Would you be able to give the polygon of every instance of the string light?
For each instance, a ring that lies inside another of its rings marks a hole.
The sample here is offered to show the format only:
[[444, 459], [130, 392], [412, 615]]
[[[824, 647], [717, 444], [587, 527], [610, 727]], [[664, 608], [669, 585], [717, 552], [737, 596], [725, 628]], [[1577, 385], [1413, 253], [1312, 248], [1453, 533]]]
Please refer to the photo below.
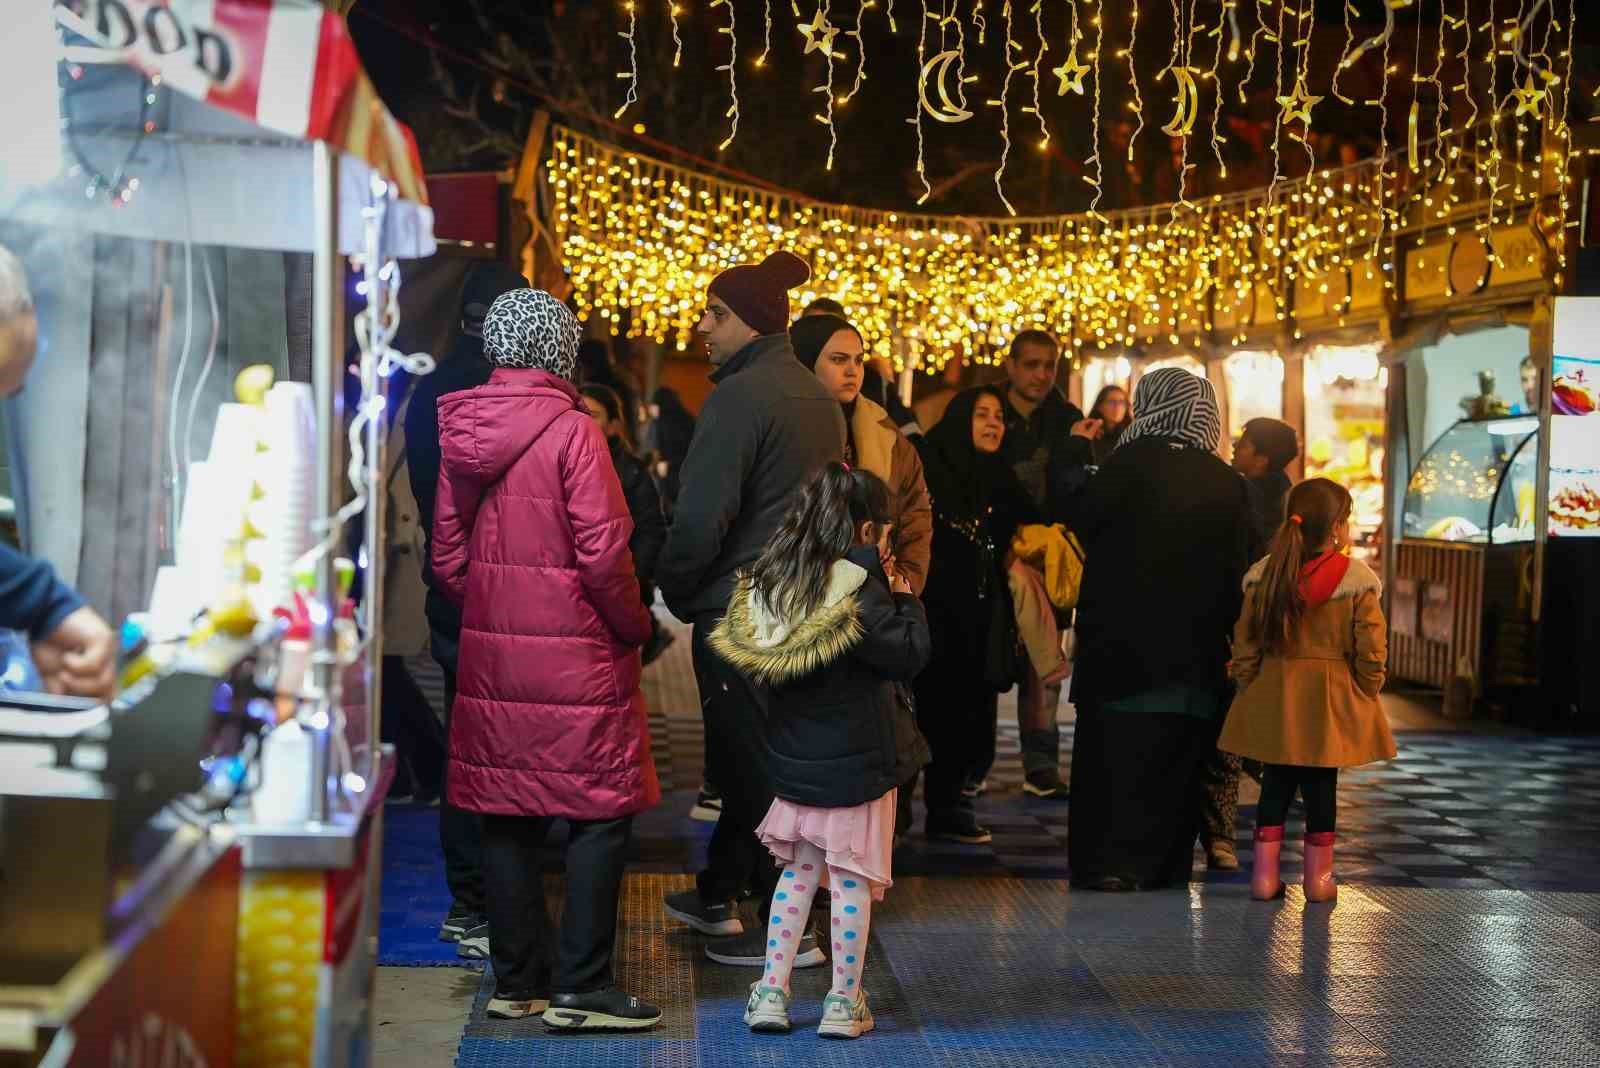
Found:
[[771, 0], [763, 0], [763, 50], [761, 54], [755, 61], [754, 66], [763, 69], [770, 55], [771, 47], [772, 15]]
[[1104, 193], [1104, 169], [1100, 147], [1100, 140], [1103, 123], [1102, 118], [1102, 92], [1101, 59], [1105, 35], [1104, 18], [1104, 0], [1095, 0], [1095, 13], [1092, 23], [1096, 30], [1095, 46], [1092, 51], [1092, 74], [1094, 85], [1092, 127], [1092, 153], [1089, 162], [1094, 168], [1093, 186], [1095, 191], [1089, 209], [1090, 217], [1101, 218], [1098, 208]]
[[[1281, 133], [1286, 122], [1292, 120], [1292, 111], [1282, 116], [1274, 124], [1272, 145], [1273, 161], [1273, 173], [1268, 193], [1269, 202], [1275, 200], [1278, 186], [1282, 178], [1281, 153]], [[1272, 39], [1276, 47], [1274, 74], [1274, 95], [1281, 103], [1283, 99], [1281, 95], [1283, 74], [1283, 33], [1285, 9], [1288, 0], [1279, 0], [1276, 34]]]
[[1130, 105], [1137, 115], [1136, 127], [1129, 141], [1127, 156], [1128, 162], [1133, 162], [1136, 142], [1145, 125], [1144, 104], [1137, 76], [1135, 60], [1139, 14], [1138, 0], [1131, 0], [1130, 31], [1129, 45], [1125, 53], [1127, 59], [1129, 78], [1133, 95], [1133, 100]]
[[1256, 13], [1257, 25], [1252, 32], [1250, 44], [1246, 51], [1247, 67], [1237, 89], [1239, 105], [1244, 106], [1248, 104], [1247, 87], [1254, 77], [1259, 47], [1259, 40], [1264, 35], [1270, 36], [1270, 32], [1267, 28], [1267, 16], [1263, 9], [1269, 8], [1274, 0], [1256, 0], [1257, 6]]
[[630, 71], [618, 72], [617, 78], [629, 81], [625, 101], [613, 114], [613, 119], [619, 119], [638, 99], [638, 62], [636, 37], [637, 13], [635, 0], [626, 0], [624, 7], [628, 17], [628, 30], [617, 34], [628, 42]]
[[924, 191], [917, 201], [919, 206], [927, 202], [932, 193], [932, 188], [927, 178], [925, 166], [925, 137], [923, 125], [923, 112], [920, 77], [925, 64], [927, 29], [930, 14], [927, 0], [920, 0], [922, 17], [919, 21], [919, 35], [917, 49], [917, 82], [914, 95], [913, 118], [908, 120], [915, 125], [917, 140], [916, 171]]
[[670, 2], [668, 6], [669, 19], [674, 47], [673, 67], [678, 68], [681, 64], [683, 45], [678, 18], [682, 14], [682, 10], [676, 2]]
[[[1356, 12], [1355, 4], [1349, 0], [1343, 3], [1343, 24], [1345, 35], [1345, 42], [1340, 59], [1333, 72], [1330, 88], [1330, 93], [1347, 106], [1353, 106], [1356, 102], [1344, 94], [1340, 88], [1340, 78], [1352, 63], [1351, 52], [1354, 45], [1354, 29], [1352, 17]], [[1463, 0], [1464, 4], [1469, 0]]]
[[719, 152], [726, 150], [737, 137], [740, 117], [740, 105], [737, 86], [737, 59], [738, 49], [736, 11], [731, 0], [712, 0], [711, 7], [724, 6], [728, 8], [728, 26], [719, 27], [719, 31], [728, 36], [730, 48], [728, 62], [716, 69], [728, 72], [731, 104], [724, 116], [732, 120], [729, 135], [718, 147]]
[[[821, 50], [824, 54], [826, 75], [825, 84], [814, 90], [824, 95], [825, 105], [824, 113], [814, 116], [827, 127], [829, 134], [829, 146], [824, 170], [832, 171], [837, 145], [837, 128], [834, 121], [834, 67], [836, 54], [832, 46], [833, 31], [830, 27], [826, 32]], [[829, 26], [830, 0], [821, 0], [818, 10], [818, 18], [822, 25]]]
[[1039, 123], [1041, 138], [1038, 146], [1041, 151], [1047, 150], [1050, 142], [1050, 133], [1042, 110], [1040, 84], [1041, 69], [1048, 47], [1045, 35], [1042, 10], [1042, 0], [1034, 0], [1032, 8], [1039, 45], [1030, 72], [1032, 78], [1033, 94], [1032, 110]]
[[[1207, 73], [1207, 79], [1213, 91], [1210, 142], [1219, 170], [1219, 179], [1226, 181], [1228, 172], [1222, 150], [1225, 140], [1219, 133], [1221, 102], [1223, 98], [1222, 83], [1218, 76], [1224, 49], [1222, 25], [1220, 21], [1213, 35], [1217, 41], [1212, 63]], [[1238, 59], [1238, 27], [1236, 19], [1237, 0], [1225, 0], [1224, 13], [1233, 33], [1229, 48], [1230, 59]]]
[[867, 59], [866, 43], [863, 34], [863, 26], [866, 12], [874, 6], [871, 0], [866, 0], [861, 6], [854, 30], [846, 31], [846, 36], [854, 38], [858, 51], [858, 59], [856, 72], [850, 91], [838, 100], [839, 105], [847, 104], [858, 95], [866, 79], [865, 71]]
[[999, 107], [1001, 112], [1001, 133], [1003, 149], [1001, 158], [994, 174], [994, 180], [997, 193], [1008, 214], [1013, 216], [1017, 213], [1004, 192], [1003, 177], [1008, 163], [1011, 146], [1009, 122], [1009, 88], [1015, 72], [1027, 64], [1018, 64], [1013, 60], [1012, 52], [1021, 48], [1014, 38], [1014, 28], [1012, 0], [1003, 0], [1002, 13], [1005, 29], [1004, 59], [1006, 67], [1000, 99], [989, 103]]

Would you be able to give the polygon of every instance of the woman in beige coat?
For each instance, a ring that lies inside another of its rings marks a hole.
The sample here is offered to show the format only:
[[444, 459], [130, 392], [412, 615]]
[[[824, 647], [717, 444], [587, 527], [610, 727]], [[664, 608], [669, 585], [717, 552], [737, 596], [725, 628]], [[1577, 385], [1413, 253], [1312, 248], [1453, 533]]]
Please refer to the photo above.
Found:
[[1308, 901], [1330, 901], [1336, 896], [1333, 863], [1338, 769], [1393, 758], [1397, 749], [1379, 699], [1386, 671], [1386, 626], [1381, 607], [1381, 583], [1370, 568], [1340, 551], [1347, 544], [1351, 499], [1347, 489], [1327, 479], [1311, 479], [1296, 486], [1287, 496], [1286, 515], [1267, 556], [1245, 574], [1245, 604], [1236, 628], [1230, 672], [1239, 688], [1217, 747], [1265, 763], [1255, 836], [1252, 894], [1258, 899], [1273, 899], [1285, 891], [1279, 876], [1279, 856], [1287, 811], [1298, 789], [1306, 809], [1304, 889]]

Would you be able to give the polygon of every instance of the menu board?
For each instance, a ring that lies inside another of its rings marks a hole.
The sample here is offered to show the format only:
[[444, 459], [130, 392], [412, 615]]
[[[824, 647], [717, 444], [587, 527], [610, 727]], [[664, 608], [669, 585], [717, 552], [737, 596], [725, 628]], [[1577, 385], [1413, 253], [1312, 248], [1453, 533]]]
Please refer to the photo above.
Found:
[[1549, 532], [1552, 537], [1600, 537], [1600, 298], [1557, 298], [1555, 310], [1551, 392], [1551, 427], [1549, 501]]

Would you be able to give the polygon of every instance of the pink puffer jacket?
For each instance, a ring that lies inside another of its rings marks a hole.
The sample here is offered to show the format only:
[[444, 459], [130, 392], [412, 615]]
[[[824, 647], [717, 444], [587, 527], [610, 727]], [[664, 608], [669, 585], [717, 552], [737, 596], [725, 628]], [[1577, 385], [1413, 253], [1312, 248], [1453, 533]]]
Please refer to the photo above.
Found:
[[442, 455], [433, 538], [432, 571], [448, 596], [463, 608], [457, 696], [450, 727], [449, 802], [479, 813], [598, 820], [635, 814], [660, 800], [640, 682], [640, 648], [651, 634], [628, 547], [633, 525], [599, 425], [584, 410], [572, 385], [541, 370], [501, 368], [485, 386], [448, 395], [438, 403]]

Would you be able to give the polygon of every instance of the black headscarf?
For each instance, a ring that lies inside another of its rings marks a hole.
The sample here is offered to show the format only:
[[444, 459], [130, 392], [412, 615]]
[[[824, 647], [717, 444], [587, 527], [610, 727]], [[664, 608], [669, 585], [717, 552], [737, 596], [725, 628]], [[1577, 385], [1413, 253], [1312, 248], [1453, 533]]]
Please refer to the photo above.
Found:
[[982, 454], [972, 442], [972, 422], [976, 403], [981, 396], [991, 396], [1003, 404], [1004, 398], [997, 388], [987, 385], [964, 390], [952, 398], [942, 418], [924, 437], [925, 476], [935, 508], [949, 520], [977, 518], [988, 505], [996, 488], [1006, 479], [1015, 480], [1014, 474], [998, 453]]
[[792, 348], [800, 362], [813, 372], [823, 349], [835, 333], [844, 330], [860, 335], [853, 325], [841, 317], [830, 314], [816, 314], [802, 317], [792, 324], [789, 331]]

